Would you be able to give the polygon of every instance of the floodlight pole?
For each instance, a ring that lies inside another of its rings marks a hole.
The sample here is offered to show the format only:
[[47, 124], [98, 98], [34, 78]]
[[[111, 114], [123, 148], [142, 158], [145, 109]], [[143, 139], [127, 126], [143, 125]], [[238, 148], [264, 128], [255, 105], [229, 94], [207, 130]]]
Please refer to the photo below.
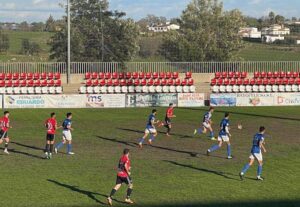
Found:
[[67, 82], [69, 85], [70, 81], [70, 77], [71, 63], [71, 30], [70, 25], [71, 27], [70, 12], [70, 0], [67, 0], [67, 22], [68, 36], [67, 40], [68, 39], [67, 57], [68, 61], [67, 59]]

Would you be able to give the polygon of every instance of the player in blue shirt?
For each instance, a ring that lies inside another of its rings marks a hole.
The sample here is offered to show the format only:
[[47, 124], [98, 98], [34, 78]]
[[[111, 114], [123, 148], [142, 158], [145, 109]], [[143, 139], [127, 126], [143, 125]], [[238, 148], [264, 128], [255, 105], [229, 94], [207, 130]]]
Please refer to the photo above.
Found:
[[230, 140], [231, 135], [229, 131], [229, 113], [225, 113], [225, 118], [221, 121], [220, 126], [221, 129], [219, 133], [218, 140], [219, 143], [218, 144], [213, 146], [209, 149], [207, 151], [207, 155], [209, 156], [211, 152], [212, 152], [219, 149], [222, 145], [224, 141], [227, 145], [227, 159], [232, 159], [231, 153], [231, 149]]
[[210, 134], [210, 136], [209, 136], [211, 140], [215, 140], [214, 135], [214, 134], [211, 124], [212, 126], [212, 120], [211, 120], [213, 112], [214, 112], [214, 108], [212, 107], [210, 107], [208, 112], [205, 113], [203, 119], [202, 124], [202, 128], [200, 127], [199, 129], [195, 129], [194, 131], [194, 135], [199, 134], [206, 134], [207, 130], [209, 130]]
[[261, 150], [263, 150], [266, 154], [266, 150], [264, 146], [264, 141], [265, 127], [261, 126], [259, 129], [259, 133], [255, 134], [254, 138], [253, 139], [253, 143], [251, 151], [251, 154], [249, 158], [250, 159], [248, 165], [247, 163], [239, 174], [242, 181], [244, 178], [244, 176], [247, 171], [253, 164], [255, 160], [255, 158], [258, 162], [257, 176], [257, 180], [258, 180], [262, 181], [263, 179], [261, 176], [262, 172], [263, 160], [263, 158]]
[[158, 119], [156, 122], [157, 109], [153, 109], [151, 114], [149, 115], [145, 130], [144, 135], [140, 140], [139, 143], [139, 147], [142, 148], [143, 143], [147, 136], [150, 134], [150, 139], [148, 141], [149, 144], [151, 145], [153, 141], [157, 135], [157, 131], [154, 125], [159, 123]]
[[55, 153], [57, 153], [60, 148], [66, 143], [67, 143], [67, 154], [69, 155], [73, 155], [76, 153], [72, 152], [72, 138], [71, 131], [74, 129], [71, 127], [72, 123], [72, 113], [67, 113], [66, 118], [63, 122], [62, 125], [63, 130], [62, 135], [63, 133], [63, 138], [62, 142], [56, 145], [55, 149]]

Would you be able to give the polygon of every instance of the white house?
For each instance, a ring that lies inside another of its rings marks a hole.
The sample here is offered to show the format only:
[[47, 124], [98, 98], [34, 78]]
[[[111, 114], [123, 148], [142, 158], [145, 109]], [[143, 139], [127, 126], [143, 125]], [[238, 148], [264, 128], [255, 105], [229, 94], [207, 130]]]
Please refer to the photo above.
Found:
[[155, 25], [155, 24], [148, 26], [148, 30], [154, 32], [166, 32], [174, 30], [179, 30], [180, 28], [180, 26], [175, 24], [170, 24], [170, 22], [165, 23], [167, 24], [161, 24]]
[[261, 34], [264, 35], [289, 35], [290, 33], [290, 29], [286, 27], [276, 24], [273, 25], [269, 27], [262, 28]]
[[248, 27], [246, 28], [241, 28], [239, 32], [240, 35], [244, 38], [256, 39], [260, 39], [261, 37], [261, 33], [262, 32], [258, 31], [258, 28], [252, 27]]
[[298, 45], [300, 45], [300, 40], [297, 40], [296, 43]]
[[284, 36], [275, 36], [265, 35], [263, 39], [266, 43], [273, 43], [277, 40], [284, 40], [285, 39]]

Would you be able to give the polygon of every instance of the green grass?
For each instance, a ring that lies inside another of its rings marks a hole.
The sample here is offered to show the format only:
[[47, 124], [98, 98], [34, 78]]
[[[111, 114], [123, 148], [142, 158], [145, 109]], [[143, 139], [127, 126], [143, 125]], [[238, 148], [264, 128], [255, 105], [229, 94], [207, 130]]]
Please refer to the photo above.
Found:
[[[4, 61], [23, 62], [42, 62], [49, 61], [49, 54], [50, 46], [47, 44], [53, 34], [54, 33], [44, 32], [35, 32], [13, 31], [3, 31], [4, 34], [8, 34], [9, 35], [10, 43], [10, 47], [8, 52], [6, 53], [0, 53], [0, 61]], [[41, 48], [41, 53], [37, 56], [30, 56], [22, 55], [20, 54], [21, 46], [22, 39], [29, 39], [29, 41], [38, 43]]]
[[[137, 139], [141, 137], [145, 126], [146, 117], [151, 109], [87, 109], [73, 110], [74, 144], [73, 148], [76, 155], [70, 156], [64, 155], [65, 148], [51, 160], [42, 160], [45, 134], [43, 122], [53, 110], [32, 110], [28, 109], [16, 110], [11, 110], [11, 124], [13, 128], [9, 132], [12, 142], [9, 147], [11, 154], [7, 156], [0, 152], [1, 179], [1, 192], [0, 206], [7, 207], [89, 207], [104, 206], [107, 196], [115, 182], [117, 162], [124, 147], [131, 148], [132, 174], [134, 185], [134, 190], [132, 198], [137, 204], [133, 206], [176, 206], [180, 207], [193, 206], [245, 206], [249, 207], [268, 206], [299, 206], [300, 202], [300, 163], [299, 159], [300, 153], [299, 129], [300, 115], [299, 107], [263, 107], [261, 108], [217, 108], [213, 118], [215, 129], [226, 110], [231, 112], [233, 160], [226, 160], [226, 146], [214, 153], [209, 157], [205, 156], [206, 149], [215, 143], [203, 137], [192, 137], [191, 133], [201, 119], [205, 109], [175, 109], [175, 114], [173, 136], [169, 138], [160, 132], [152, 147], [146, 146], [141, 150], [136, 147]], [[246, 180], [241, 182], [237, 174], [248, 160], [253, 135], [260, 125], [266, 125], [270, 138], [266, 138], [266, 147], [268, 151], [264, 156], [265, 162], [263, 173], [266, 180], [262, 182], [255, 181], [256, 165], [250, 169], [246, 176]], [[126, 206], [122, 202], [127, 188], [123, 187], [116, 195], [115, 206]], [[58, 120], [62, 120], [67, 110], [57, 109]], [[165, 109], [159, 108], [158, 118], [162, 119]], [[243, 125], [243, 130], [238, 130], [237, 125], [240, 121]], [[198, 157], [191, 156], [195, 153], [199, 153]], [[61, 135], [59, 131], [57, 142]]]

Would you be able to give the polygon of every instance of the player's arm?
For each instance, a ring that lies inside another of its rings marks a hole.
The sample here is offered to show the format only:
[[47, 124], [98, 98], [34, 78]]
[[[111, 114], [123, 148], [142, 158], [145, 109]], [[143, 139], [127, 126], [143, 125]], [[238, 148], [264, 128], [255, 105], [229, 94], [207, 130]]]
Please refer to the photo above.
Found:
[[264, 153], [266, 153], [267, 152], [265, 146], [264, 145], [264, 141], [260, 141], [260, 148], [263, 149]]
[[130, 176], [131, 172], [130, 173], [131, 168], [129, 167], [128, 163], [129, 162], [125, 163], [125, 169], [129, 176]]
[[229, 126], [228, 124], [225, 128], [226, 132], [229, 137], [231, 137], [231, 135], [229, 131]]
[[74, 130], [69, 123], [67, 126], [68, 129], [73, 131]]

